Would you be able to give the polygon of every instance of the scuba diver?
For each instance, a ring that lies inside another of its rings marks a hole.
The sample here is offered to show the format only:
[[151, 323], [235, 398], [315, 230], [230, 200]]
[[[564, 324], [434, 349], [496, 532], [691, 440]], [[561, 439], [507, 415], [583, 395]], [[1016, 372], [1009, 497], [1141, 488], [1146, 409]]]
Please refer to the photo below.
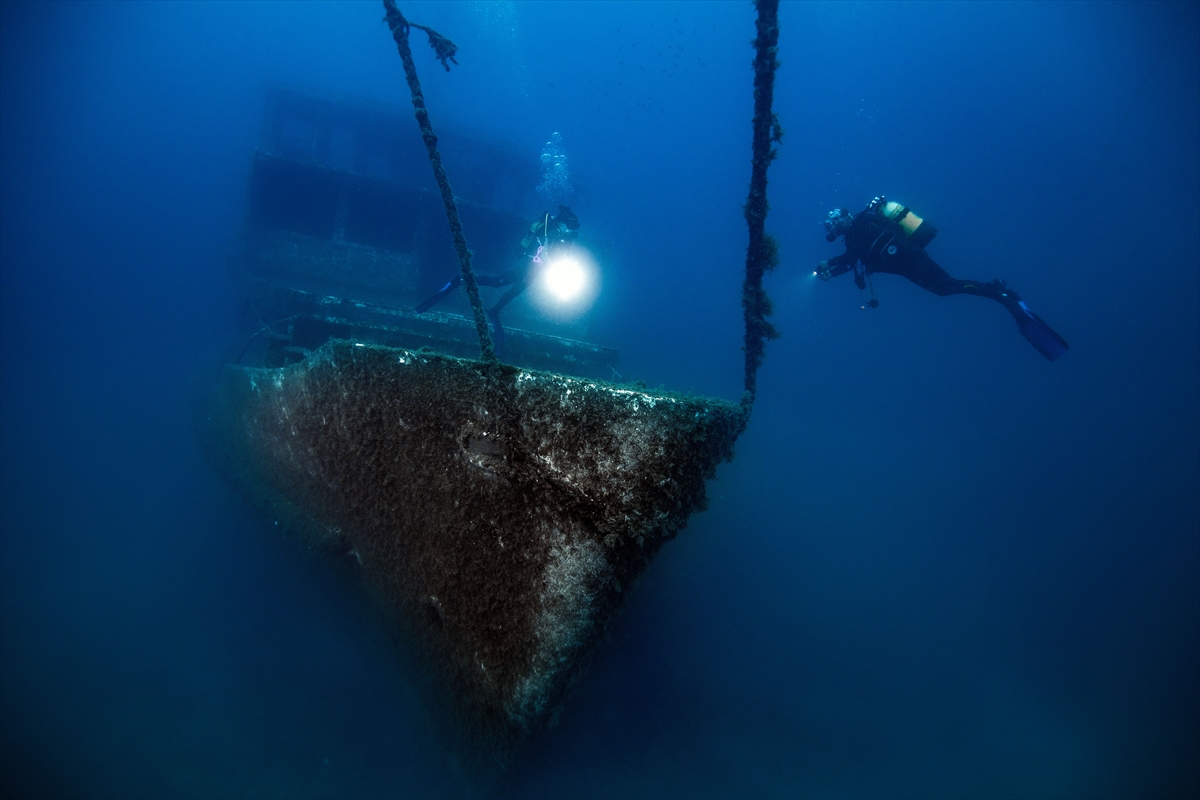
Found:
[[[527, 234], [519, 244], [520, 262], [515, 266], [496, 275], [476, 275], [476, 281], [479, 285], [493, 287], [511, 286], [487, 313], [493, 327], [493, 336], [496, 354], [501, 355], [503, 348], [503, 329], [500, 322], [499, 313], [504, 307], [518, 296], [534, 281], [543, 262], [543, 251], [556, 244], [566, 243], [576, 238], [580, 222], [569, 207], [560, 205], [558, 213], [553, 216], [548, 212], [531, 223]], [[462, 284], [462, 275], [456, 275], [437, 292], [415, 307], [417, 313], [425, 312]]]
[[[816, 274], [823, 281], [853, 270], [855, 283], [860, 290], [865, 288], [871, 275], [878, 272], [900, 275], [936, 295], [968, 294], [988, 298], [1001, 304], [1011, 313], [1024, 337], [1048, 360], [1058, 360], [1070, 347], [1065, 340], [1029, 309], [1019, 295], [1000, 280], [983, 283], [953, 278], [926, 254], [924, 247], [936, 236], [936, 229], [903, 205], [878, 196], [860, 213], [855, 215], [843, 208], [833, 209], [823, 222], [827, 241], [833, 242], [840, 237], [845, 237], [846, 253], [819, 263]], [[871, 299], [864, 307], [879, 307], [871, 287]]]

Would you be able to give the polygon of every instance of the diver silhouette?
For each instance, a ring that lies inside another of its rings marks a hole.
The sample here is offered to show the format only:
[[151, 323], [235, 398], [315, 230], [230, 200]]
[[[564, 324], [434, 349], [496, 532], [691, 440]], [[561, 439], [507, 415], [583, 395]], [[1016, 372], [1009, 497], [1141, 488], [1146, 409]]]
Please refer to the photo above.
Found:
[[[487, 312], [493, 327], [493, 339], [497, 356], [502, 353], [504, 336], [499, 314], [504, 307], [522, 293], [536, 278], [538, 268], [542, 263], [542, 254], [544, 249], [554, 243], [564, 243], [572, 240], [578, 235], [579, 219], [568, 207], [560, 205], [558, 213], [552, 216], [548, 211], [530, 224], [527, 235], [519, 242], [519, 263], [511, 268], [497, 274], [475, 276], [479, 285], [491, 287], [511, 286]], [[417, 313], [425, 312], [462, 284], [462, 275], [456, 275], [434, 294], [414, 307]]]
[[[846, 253], [819, 263], [816, 274], [824, 281], [853, 270], [855, 283], [861, 289], [866, 288], [869, 276], [879, 272], [900, 275], [936, 295], [967, 294], [987, 298], [1000, 303], [1010, 312], [1024, 337], [1048, 360], [1057, 360], [1070, 348], [1066, 341], [1030, 310], [1019, 295], [999, 279], [984, 283], [953, 278], [926, 253], [925, 246], [936, 236], [936, 229], [903, 205], [878, 196], [859, 214], [852, 214], [845, 208], [833, 209], [822, 223], [827, 231], [826, 240], [832, 242], [844, 236]], [[877, 307], [872, 285], [872, 298], [865, 306]]]

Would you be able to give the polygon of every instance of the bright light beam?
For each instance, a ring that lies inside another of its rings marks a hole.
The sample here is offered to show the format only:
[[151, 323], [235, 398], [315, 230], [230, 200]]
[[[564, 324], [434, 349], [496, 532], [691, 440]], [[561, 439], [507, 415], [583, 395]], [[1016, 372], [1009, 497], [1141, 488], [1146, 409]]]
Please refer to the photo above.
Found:
[[544, 278], [547, 290], [562, 302], [568, 303], [577, 298], [584, 288], [587, 277], [581, 264], [572, 257], [566, 256], [552, 261], [546, 265], [546, 272]]
[[579, 317], [590, 308], [598, 292], [598, 271], [585, 250], [575, 245], [543, 256], [545, 261], [531, 287], [531, 298], [544, 315], [560, 321], [566, 321]]

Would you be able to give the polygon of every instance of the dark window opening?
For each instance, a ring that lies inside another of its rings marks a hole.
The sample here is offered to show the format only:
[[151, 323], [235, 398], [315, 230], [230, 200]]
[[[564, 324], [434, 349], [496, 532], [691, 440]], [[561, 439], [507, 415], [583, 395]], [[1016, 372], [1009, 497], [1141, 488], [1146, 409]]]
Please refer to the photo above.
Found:
[[417, 194], [390, 187], [366, 185], [358, 187], [348, 194], [345, 234], [347, 240], [373, 247], [402, 252], [415, 250], [416, 239], [421, 229], [422, 203]]
[[336, 227], [338, 183], [334, 176], [308, 169], [299, 169], [287, 163], [260, 159], [256, 165], [252, 188], [253, 204], [251, 214], [252, 225], [262, 228], [280, 229], [324, 239], [332, 238]]

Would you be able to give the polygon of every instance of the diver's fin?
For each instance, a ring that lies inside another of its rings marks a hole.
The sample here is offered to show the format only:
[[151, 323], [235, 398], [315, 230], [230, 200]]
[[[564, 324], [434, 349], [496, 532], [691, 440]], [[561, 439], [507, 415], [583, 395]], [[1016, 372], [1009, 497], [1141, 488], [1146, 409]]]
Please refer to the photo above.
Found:
[[416, 313], [422, 313], [426, 311], [463, 283], [461, 276], [455, 276], [433, 295], [415, 307]]
[[487, 314], [492, 323], [493, 328], [492, 335], [495, 354], [499, 357], [503, 355], [504, 335], [502, 326], [500, 322], [498, 309], [487, 309]]
[[1010, 309], [1022, 334], [1038, 351], [1050, 361], [1054, 361], [1061, 357], [1069, 348], [1067, 341], [1052, 329], [1039, 317], [1030, 310], [1024, 301], [1017, 301]]

